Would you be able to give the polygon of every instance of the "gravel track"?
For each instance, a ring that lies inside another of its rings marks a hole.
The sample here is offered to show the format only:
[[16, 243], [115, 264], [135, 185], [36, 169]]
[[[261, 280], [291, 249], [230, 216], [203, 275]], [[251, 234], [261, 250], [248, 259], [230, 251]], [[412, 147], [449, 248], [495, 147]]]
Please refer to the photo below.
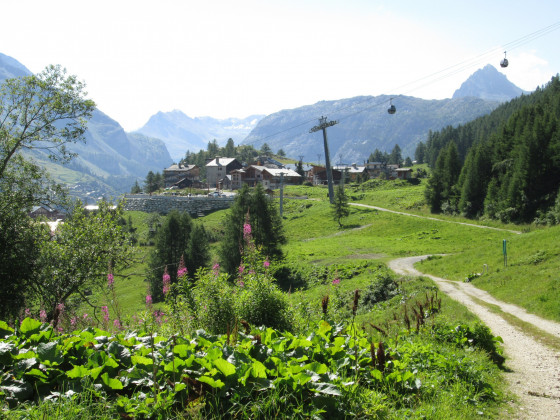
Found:
[[389, 267], [398, 274], [412, 276], [424, 276], [432, 279], [444, 293], [464, 305], [475, 314], [492, 330], [493, 334], [502, 337], [506, 359], [504, 376], [513, 392], [518, 398], [518, 402], [512, 402], [516, 419], [560, 419], [560, 353], [542, 344], [510, 324], [499, 315], [490, 311], [487, 307], [477, 303], [474, 298], [499, 306], [502, 310], [555, 336], [560, 338], [560, 324], [528, 313], [523, 308], [497, 300], [486, 292], [475, 287], [469, 283], [456, 282], [422, 273], [414, 268], [414, 264], [428, 257], [426, 255], [396, 259], [389, 262]]

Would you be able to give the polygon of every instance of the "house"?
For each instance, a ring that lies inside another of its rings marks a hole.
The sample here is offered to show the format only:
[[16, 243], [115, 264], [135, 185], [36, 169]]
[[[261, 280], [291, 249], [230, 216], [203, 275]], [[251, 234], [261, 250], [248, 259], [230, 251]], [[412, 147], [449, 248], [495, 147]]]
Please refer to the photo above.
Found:
[[40, 205], [42, 206], [34, 206], [28, 215], [32, 218], [36, 218], [43, 217], [49, 220], [55, 221], [60, 219], [64, 219], [66, 215], [58, 210], [52, 209], [46, 206]]
[[413, 168], [398, 168], [397, 170], [396, 168], [397, 178], [400, 179], [405, 179], [405, 180], [413, 178], [412, 177]]
[[232, 181], [232, 189], [240, 189], [244, 183], [250, 186], [254, 186], [259, 183], [262, 184], [265, 190], [272, 190], [280, 188], [282, 182], [286, 185], [296, 185], [300, 183], [301, 177], [298, 173], [290, 169], [282, 168], [274, 168], [257, 165], [250, 165], [249, 167], [232, 171], [231, 173]]
[[[313, 185], [328, 185], [328, 180], [326, 168], [321, 166], [317, 166], [313, 165], [313, 168], [311, 174], [313, 181]], [[340, 182], [342, 175], [342, 171], [332, 168], [331, 169], [333, 181], [333, 184], [337, 184]]]
[[178, 164], [174, 164], [167, 168], [163, 170], [164, 184], [166, 188], [176, 185], [180, 188], [184, 188], [191, 185], [199, 180], [200, 174], [200, 168], [196, 165], [183, 165], [180, 163]]
[[355, 163], [350, 164], [352, 165], [341, 164], [333, 166], [333, 169], [340, 171], [346, 174], [345, 180], [348, 181], [348, 180], [355, 181], [361, 178], [363, 174], [367, 173], [365, 166], [359, 166]]
[[234, 158], [225, 158], [217, 157], [206, 164], [206, 173], [207, 183], [209, 188], [218, 188], [218, 181], [223, 179], [233, 171], [242, 168], [242, 164]]

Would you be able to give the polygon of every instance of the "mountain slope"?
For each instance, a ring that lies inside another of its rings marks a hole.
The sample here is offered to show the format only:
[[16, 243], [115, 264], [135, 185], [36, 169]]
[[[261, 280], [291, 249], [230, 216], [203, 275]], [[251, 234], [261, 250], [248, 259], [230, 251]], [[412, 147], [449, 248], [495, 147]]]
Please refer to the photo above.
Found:
[[[143, 179], [149, 171], [160, 172], [173, 162], [163, 142], [158, 139], [135, 134], [127, 134], [117, 122], [99, 110], [95, 110], [92, 117], [88, 123], [88, 129], [85, 135], [86, 142], [69, 145], [67, 149], [79, 155], [64, 167], [49, 161], [46, 155], [36, 152], [32, 154], [33, 158], [46, 167], [56, 180], [68, 185], [76, 197], [85, 198], [93, 195], [98, 196], [115, 196], [128, 191], [137, 179]], [[26, 76], [32, 74], [26, 67], [13, 58], [0, 54], [0, 83], [7, 78]]]
[[187, 151], [196, 152], [207, 147], [207, 143], [215, 139], [222, 146], [230, 137], [239, 142], [247, 136], [263, 116], [255, 115], [242, 119], [234, 118], [220, 120], [209, 117], [202, 117], [192, 118], [178, 110], [168, 112], [159, 112], [151, 117], [148, 121], [137, 133], [159, 138], [163, 140], [173, 159], [177, 161], [184, 157]]
[[400, 96], [393, 99], [393, 103], [397, 108], [396, 114], [390, 115], [386, 112], [389, 102], [390, 96], [358, 97], [333, 101], [326, 101], [290, 110], [284, 110], [264, 118], [243, 142], [258, 148], [265, 142], [274, 150], [283, 149], [288, 156], [304, 156], [304, 160], [310, 162], [324, 161], [323, 139], [321, 133], [309, 133], [310, 128], [318, 124], [318, 117], [327, 116], [329, 120], [339, 120], [338, 124], [328, 129], [328, 136], [331, 162], [358, 163], [363, 162], [376, 148], [389, 152], [398, 143], [404, 156], [413, 156], [417, 142], [425, 139], [429, 131], [452, 125], [461, 124], [492, 111], [499, 103], [475, 98], [467, 98], [436, 100], [425, 100], [412, 97]]
[[324, 101], [290, 110], [284, 110], [264, 118], [242, 143], [259, 148], [265, 141], [274, 151], [282, 148], [287, 155], [294, 157], [304, 156], [304, 160], [310, 162], [324, 161], [323, 139], [320, 132], [311, 134], [309, 130], [318, 123], [318, 117], [326, 116], [331, 120], [339, 120], [338, 124], [328, 128], [329, 151], [332, 163], [359, 163], [365, 161], [376, 148], [382, 151], [390, 152], [397, 143], [400, 147], [403, 155], [413, 157], [416, 146], [420, 141], [425, 141], [429, 132], [448, 126], [463, 124], [492, 111], [502, 102], [524, 93], [493, 67], [487, 66], [471, 76], [455, 94], [453, 99], [427, 100], [404, 96], [394, 97], [392, 102], [397, 108], [396, 114], [390, 115], [386, 112], [391, 98], [387, 96], [369, 97], [358, 97], [333, 101]]

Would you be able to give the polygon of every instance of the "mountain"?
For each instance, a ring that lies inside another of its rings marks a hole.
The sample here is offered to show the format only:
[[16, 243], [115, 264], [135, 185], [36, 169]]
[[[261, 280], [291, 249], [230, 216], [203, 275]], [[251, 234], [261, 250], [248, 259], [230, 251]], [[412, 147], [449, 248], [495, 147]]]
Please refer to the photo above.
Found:
[[170, 154], [175, 161], [182, 159], [187, 151], [196, 152], [202, 149], [206, 149], [209, 142], [215, 139], [220, 145], [225, 144], [230, 137], [239, 142], [245, 138], [263, 117], [263, 115], [254, 115], [241, 119], [236, 118], [222, 119], [216, 119], [209, 117], [202, 117], [192, 118], [178, 110], [168, 112], [159, 112], [151, 117], [145, 125], [135, 132], [141, 134], [163, 139]]
[[[79, 154], [68, 165], [62, 165], [56, 164], [50, 161], [45, 153], [36, 150], [30, 155], [48, 170], [58, 182], [67, 184], [73, 195], [82, 199], [105, 197], [115, 197], [130, 190], [135, 181], [144, 179], [149, 171], [160, 172], [173, 162], [162, 140], [135, 133], [131, 134], [126, 133], [119, 123], [96, 108], [88, 124], [88, 129], [85, 135], [85, 143], [72, 144], [67, 147], [70, 151]], [[14, 59], [0, 53], [0, 84], [7, 78], [31, 75], [30, 71]]]
[[[398, 110], [393, 116], [386, 113], [392, 97], [386, 96], [363, 96], [332, 101], [322, 101], [315, 104], [278, 112], [263, 118], [241, 144], [250, 144], [259, 149], [265, 141], [272, 150], [283, 149], [287, 156], [296, 157], [303, 156], [306, 162], [324, 162], [323, 136], [321, 132], [309, 133], [310, 129], [318, 124], [318, 118], [324, 116], [339, 123], [327, 129], [331, 163], [360, 163], [366, 160], [376, 148], [389, 153], [397, 143], [400, 147], [403, 155], [413, 157], [416, 146], [420, 141], [425, 141], [430, 130], [435, 131], [447, 126], [455, 126], [466, 123], [495, 109], [503, 99], [506, 86], [510, 85], [510, 95], [519, 96], [524, 92], [510, 83], [504, 76], [489, 65], [469, 78], [463, 85], [474, 85], [473, 78], [481, 88], [471, 94], [442, 100], [427, 100], [406, 96], [393, 97], [392, 102]], [[485, 97], [481, 97], [484, 91]]]
[[258, 149], [265, 141], [272, 150], [283, 149], [287, 156], [297, 157], [303, 155], [306, 162], [324, 162], [323, 136], [321, 132], [309, 133], [310, 129], [318, 124], [318, 117], [327, 116], [330, 121], [336, 119], [339, 123], [327, 129], [331, 163], [363, 163], [375, 149], [390, 152], [397, 143], [400, 147], [404, 156], [413, 156], [417, 143], [425, 139], [430, 130], [436, 130], [449, 125], [461, 124], [492, 111], [499, 103], [471, 97], [467, 98], [436, 100], [426, 100], [405, 96], [394, 97], [392, 102], [398, 110], [394, 115], [389, 115], [386, 110], [390, 100], [389, 96], [366, 97], [362, 96], [334, 101], [326, 101], [290, 110], [284, 110], [265, 117], [242, 143], [251, 144]]
[[460, 88], [455, 91], [452, 97], [453, 99], [467, 97], [475, 97], [487, 100], [505, 102], [528, 92], [524, 91], [509, 81], [505, 75], [499, 72], [496, 68], [491, 65], [487, 65], [483, 68], [478, 70], [473, 74], [462, 84]]

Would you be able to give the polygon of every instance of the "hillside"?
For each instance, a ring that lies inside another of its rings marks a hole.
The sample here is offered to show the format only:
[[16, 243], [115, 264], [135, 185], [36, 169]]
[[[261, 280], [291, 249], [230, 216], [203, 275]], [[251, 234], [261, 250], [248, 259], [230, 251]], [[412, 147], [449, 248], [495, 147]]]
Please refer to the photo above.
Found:
[[[164, 143], [160, 140], [136, 134], [127, 134], [119, 124], [100, 110], [96, 110], [88, 124], [88, 130], [85, 135], [86, 142], [69, 145], [69, 150], [79, 155], [65, 167], [48, 161], [47, 155], [40, 152], [34, 152], [33, 157], [45, 166], [55, 179], [68, 185], [73, 195], [85, 199], [92, 197], [114, 197], [128, 191], [137, 179], [143, 179], [149, 170], [160, 172], [172, 162]], [[19, 77], [32, 74], [27, 68], [13, 58], [0, 54], [0, 83], [7, 78]]]
[[310, 134], [309, 130], [316, 125], [320, 116], [327, 116], [329, 120], [338, 120], [338, 124], [328, 129], [328, 133], [331, 161], [338, 162], [341, 158], [344, 163], [363, 162], [376, 148], [390, 152], [397, 143], [401, 148], [404, 156], [414, 156], [414, 150], [417, 143], [425, 139], [430, 130], [436, 130], [445, 126], [461, 124], [488, 113], [498, 106], [498, 102], [471, 97], [439, 100], [427, 100], [406, 96], [399, 96], [392, 100], [397, 109], [397, 113], [391, 116], [387, 112], [390, 96], [362, 96], [334, 101], [322, 101], [315, 104], [272, 114], [264, 118], [243, 142], [258, 148], [265, 142], [275, 151], [282, 148], [288, 156], [304, 156], [304, 161], [317, 162], [318, 154], [323, 154], [322, 160], [324, 164], [323, 139], [321, 133]]

